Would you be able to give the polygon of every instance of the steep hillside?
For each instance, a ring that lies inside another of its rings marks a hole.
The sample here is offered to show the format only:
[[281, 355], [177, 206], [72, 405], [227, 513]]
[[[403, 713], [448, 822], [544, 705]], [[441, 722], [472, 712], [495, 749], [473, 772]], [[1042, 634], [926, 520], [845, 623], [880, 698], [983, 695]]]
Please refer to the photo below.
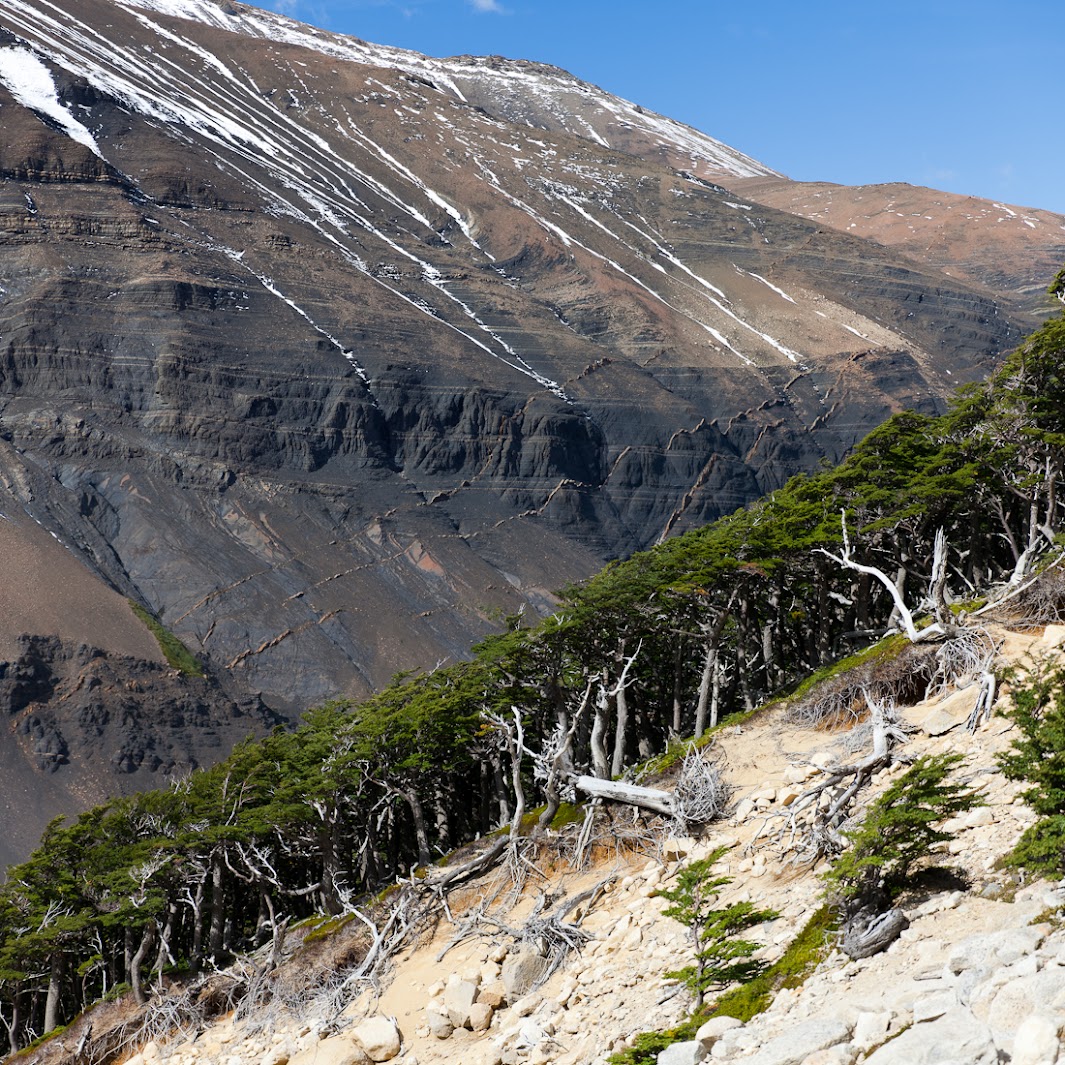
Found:
[[[303, 951], [293, 970], [281, 962], [307, 931], [329, 973], [322, 1025], [300, 1052], [318, 1054], [317, 1039], [335, 1032], [357, 987], [377, 987], [389, 960], [412, 937], [474, 905], [466, 931], [503, 930], [526, 946], [527, 970], [578, 951], [588, 936], [567, 917], [574, 905], [592, 910], [596, 892], [566, 904], [544, 894], [522, 932], [504, 919], [508, 908], [484, 874], [532, 885], [605, 850], [640, 848], [665, 833], [712, 834], [725, 814], [752, 830], [747, 845], [753, 878], [765, 875], [771, 855], [792, 869], [834, 870], [834, 905], [847, 954], [864, 959], [898, 938], [918, 887], [961, 889], [955, 876], [917, 876], [953, 832], [985, 825], [969, 785], [997, 772], [1031, 783], [1020, 795], [1042, 819], [1011, 860], [1059, 876], [1063, 844], [1059, 757], [1065, 731], [1065, 668], [1009, 672], [1036, 630], [1065, 619], [1060, 482], [1065, 473], [1065, 315], [1032, 335], [982, 387], [963, 389], [942, 416], [899, 415], [869, 435], [839, 467], [796, 478], [758, 504], [619, 563], [565, 594], [557, 613], [530, 626], [510, 617], [507, 631], [481, 643], [470, 660], [400, 679], [362, 703], [332, 702], [308, 714], [300, 728], [242, 744], [224, 761], [161, 789], [98, 806], [68, 824], [51, 824], [38, 847], [0, 890], [0, 1011], [14, 1048], [128, 984], [119, 1025], [73, 1036], [102, 1060], [154, 1033], [201, 1026], [236, 1005], [260, 1026], [276, 1015], [257, 1012], [270, 1002], [300, 1017], [302, 1039], [311, 1007]], [[514, 987], [468, 1016], [448, 1000], [433, 1039], [451, 1038], [451, 1027], [485, 1027], [504, 999], [519, 1013]], [[980, 769], [961, 768], [939, 739], [964, 735]], [[1003, 687], [1013, 702], [1010, 760], [989, 763], [1005, 735]], [[889, 780], [881, 800], [864, 808], [872, 822], [858, 835], [861, 803]], [[719, 976], [722, 985], [753, 976], [758, 965]], [[743, 984], [735, 1001], [763, 1002], [766, 995]], [[1048, 651], [1063, 641], [1053, 627], [1044, 634]], [[733, 809], [731, 789], [755, 789]], [[1005, 1048], [1013, 1030], [986, 1037]], [[469, 1011], [479, 989], [461, 988]], [[1019, 794], [996, 783], [991, 798]], [[832, 738], [838, 753], [815, 752]]]
[[24, 507], [123, 593], [146, 603], [219, 674], [286, 714], [338, 693], [362, 696], [400, 670], [460, 656], [505, 613], [549, 608], [552, 591], [617, 557], [729, 511], [826, 458], [834, 461], [868, 429], [904, 406], [934, 412], [953, 383], [981, 377], [1018, 337], [1020, 322], [991, 295], [863, 240], [739, 200], [715, 181], [772, 173], [731, 148], [546, 67], [491, 59], [433, 60], [324, 33], [236, 3], [63, 0], [58, 4], [1, 2], [0, 103], [7, 135], [0, 153], [0, 223], [5, 249], [0, 286], [0, 434], [9, 444], [1, 462]]
[[[1010, 1053], [1013, 1061], [1055, 1063], [1060, 1013], [1055, 1003], [1064, 981], [1061, 889], [1041, 881], [1021, 888], [1000, 861], [1035, 818], [994, 761], [1017, 733], [1002, 715], [970, 732], [966, 726], [975, 691], [948, 690], [905, 710], [905, 759], [958, 751], [965, 759], [962, 776], [979, 787], [985, 805], [947, 825], [951, 839], [936, 858], [956, 871], [945, 883], [928, 882], [903, 901], [909, 926], [887, 951], [856, 962], [815, 937], [797, 965], [797, 938], [822, 905], [824, 866], [797, 864], [787, 846], [788, 812], [802, 793], [855, 756], [855, 730], [803, 730], [783, 705], [717, 733], [705, 756], [723, 767], [734, 796], [727, 814], [698, 838], [670, 836], [668, 823], [625, 816], [603, 824], [584, 863], [575, 861], [577, 824], [525, 852], [529, 868], [516, 883], [512, 867], [474, 881], [451, 896], [448, 918], [409, 928], [373, 981], [344, 980], [344, 968], [368, 943], [361, 926], [314, 923], [291, 933], [285, 962], [232, 1014], [202, 1019], [227, 986], [252, 986], [266, 971], [266, 951], [216, 978], [213, 992], [200, 995], [200, 1017], [187, 1001], [183, 1032], [169, 1041], [160, 1029], [168, 1008], [140, 1016], [127, 1005], [105, 1007], [71, 1028], [23, 1060], [44, 1065], [102, 1060], [138, 1065], [228, 1065], [233, 1061], [296, 1065], [390, 1060], [405, 1065], [539, 1063], [601, 1065], [655, 1033], [685, 1021], [691, 997], [667, 974], [691, 962], [691, 947], [682, 924], [662, 913], [680, 872], [691, 862], [728, 846], [714, 871], [730, 879], [719, 901], [773, 908], [779, 916], [750, 932], [764, 963], [788, 961], [795, 976], [748, 1021], [718, 1021], [702, 1052], [709, 1060], [757, 1065], [991, 1063]], [[1062, 628], [1045, 633], [994, 631], [1001, 648], [998, 669], [1061, 654]], [[547, 907], [565, 917], [578, 944], [544, 980], [548, 961], [536, 951], [531, 933]], [[905, 771], [902, 763], [877, 775], [854, 817]], [[690, 1040], [659, 1061], [688, 1064], [702, 1059]], [[84, 1056], [107, 1045], [124, 1047], [105, 1059]], [[1043, 1057], [1027, 1056], [1035, 1038]]]
[[897, 183], [851, 187], [821, 182], [796, 182], [762, 176], [725, 182], [736, 191], [757, 201], [905, 252], [918, 261], [1004, 296], [1018, 311], [1042, 318], [1046, 308], [1045, 281], [1065, 260], [1065, 216], [1033, 208], [1010, 205]]

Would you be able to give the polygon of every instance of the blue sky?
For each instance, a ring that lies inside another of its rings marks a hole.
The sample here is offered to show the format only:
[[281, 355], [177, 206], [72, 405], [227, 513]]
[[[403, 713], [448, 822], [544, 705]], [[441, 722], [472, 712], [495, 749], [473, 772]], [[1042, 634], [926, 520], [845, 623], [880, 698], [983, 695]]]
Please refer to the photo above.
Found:
[[1065, 213], [1065, 121], [1062, 117], [1065, 35], [1055, 5], [1018, 0], [1009, 3], [898, 0], [894, 3], [766, 0], [752, 5], [702, 0], [265, 0], [260, 4], [332, 30], [433, 55], [494, 54], [553, 63], [622, 96], [694, 126], [794, 178], [856, 184], [900, 181]]

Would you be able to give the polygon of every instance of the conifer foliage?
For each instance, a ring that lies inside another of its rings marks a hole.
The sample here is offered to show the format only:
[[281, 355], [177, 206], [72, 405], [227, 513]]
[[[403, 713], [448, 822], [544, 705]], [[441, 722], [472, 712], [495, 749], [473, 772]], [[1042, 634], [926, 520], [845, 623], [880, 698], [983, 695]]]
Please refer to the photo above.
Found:
[[1026, 782], [1028, 786], [1020, 793], [1022, 798], [1039, 816], [1039, 820], [1024, 832], [1009, 858], [1012, 864], [1024, 866], [1049, 876], [1060, 877], [1065, 874], [1065, 668], [1038, 663], [1025, 677], [1014, 675], [1011, 691], [1012, 710], [1010, 714], [1020, 734], [999, 758], [1000, 769], [1008, 779]]
[[722, 889], [733, 881], [730, 877], [712, 874], [712, 868], [728, 850], [722, 846], [703, 858], [688, 863], [678, 874], [676, 887], [659, 893], [672, 904], [662, 912], [685, 925], [690, 937], [694, 962], [680, 970], [667, 973], [668, 977], [681, 980], [693, 995], [695, 1011], [701, 1009], [706, 994], [734, 983], [747, 982], [762, 973], [768, 964], [752, 957], [759, 944], [738, 937], [744, 932], [764, 922], [776, 919], [779, 915], [776, 911], [756, 908], [748, 901], [717, 905]]
[[951, 836], [940, 827], [944, 821], [979, 804], [979, 795], [952, 777], [963, 761], [958, 754], [943, 754], [919, 759], [877, 799], [869, 805], [860, 825], [843, 833], [850, 845], [824, 876], [830, 894], [847, 916], [862, 911], [884, 912], [906, 890], [913, 887], [914, 874], [932, 853], [935, 844], [948, 840]]

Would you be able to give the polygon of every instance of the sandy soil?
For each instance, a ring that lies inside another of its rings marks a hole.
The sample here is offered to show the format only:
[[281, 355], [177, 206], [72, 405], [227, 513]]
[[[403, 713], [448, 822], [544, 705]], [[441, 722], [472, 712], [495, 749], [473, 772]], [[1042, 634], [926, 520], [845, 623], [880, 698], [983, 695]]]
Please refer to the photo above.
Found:
[[84, 643], [112, 652], [162, 663], [163, 657], [153, 636], [133, 614], [125, 599], [108, 587], [45, 530], [23, 514], [12, 499], [0, 497], [0, 658], [10, 658], [15, 651], [17, 637], [22, 634], [56, 635], [79, 644]]

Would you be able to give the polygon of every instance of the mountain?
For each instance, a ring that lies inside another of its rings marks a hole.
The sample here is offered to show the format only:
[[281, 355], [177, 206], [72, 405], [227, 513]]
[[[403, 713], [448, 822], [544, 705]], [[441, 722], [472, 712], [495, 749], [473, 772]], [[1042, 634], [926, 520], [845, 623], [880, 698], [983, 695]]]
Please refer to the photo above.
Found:
[[[782, 180], [770, 169], [719, 142], [550, 67], [495, 57], [434, 59], [327, 33], [227, 0], [0, 0], [0, 457], [1, 509], [33, 518], [105, 587], [146, 607], [206, 662], [217, 707], [250, 707], [237, 724], [254, 731], [336, 694], [361, 696], [399, 672], [461, 657], [507, 613], [550, 610], [556, 589], [640, 548], [720, 515], [843, 453], [870, 428], [903, 407], [935, 412], [954, 385], [984, 376], [1034, 317], [988, 278], [948, 275], [940, 263], [742, 196], [731, 185]], [[7, 639], [54, 635], [46, 623], [6, 620]], [[193, 727], [162, 766], [199, 761]], [[105, 774], [90, 781], [96, 789], [129, 786]], [[34, 699], [9, 713], [39, 712]]]
[[1065, 260], [1065, 215], [898, 183], [851, 187], [822, 182], [795, 182], [770, 175], [731, 181], [731, 187], [759, 202], [903, 251], [927, 265], [991, 291], [1021, 312], [1040, 316], [1046, 312], [1046, 284]]

